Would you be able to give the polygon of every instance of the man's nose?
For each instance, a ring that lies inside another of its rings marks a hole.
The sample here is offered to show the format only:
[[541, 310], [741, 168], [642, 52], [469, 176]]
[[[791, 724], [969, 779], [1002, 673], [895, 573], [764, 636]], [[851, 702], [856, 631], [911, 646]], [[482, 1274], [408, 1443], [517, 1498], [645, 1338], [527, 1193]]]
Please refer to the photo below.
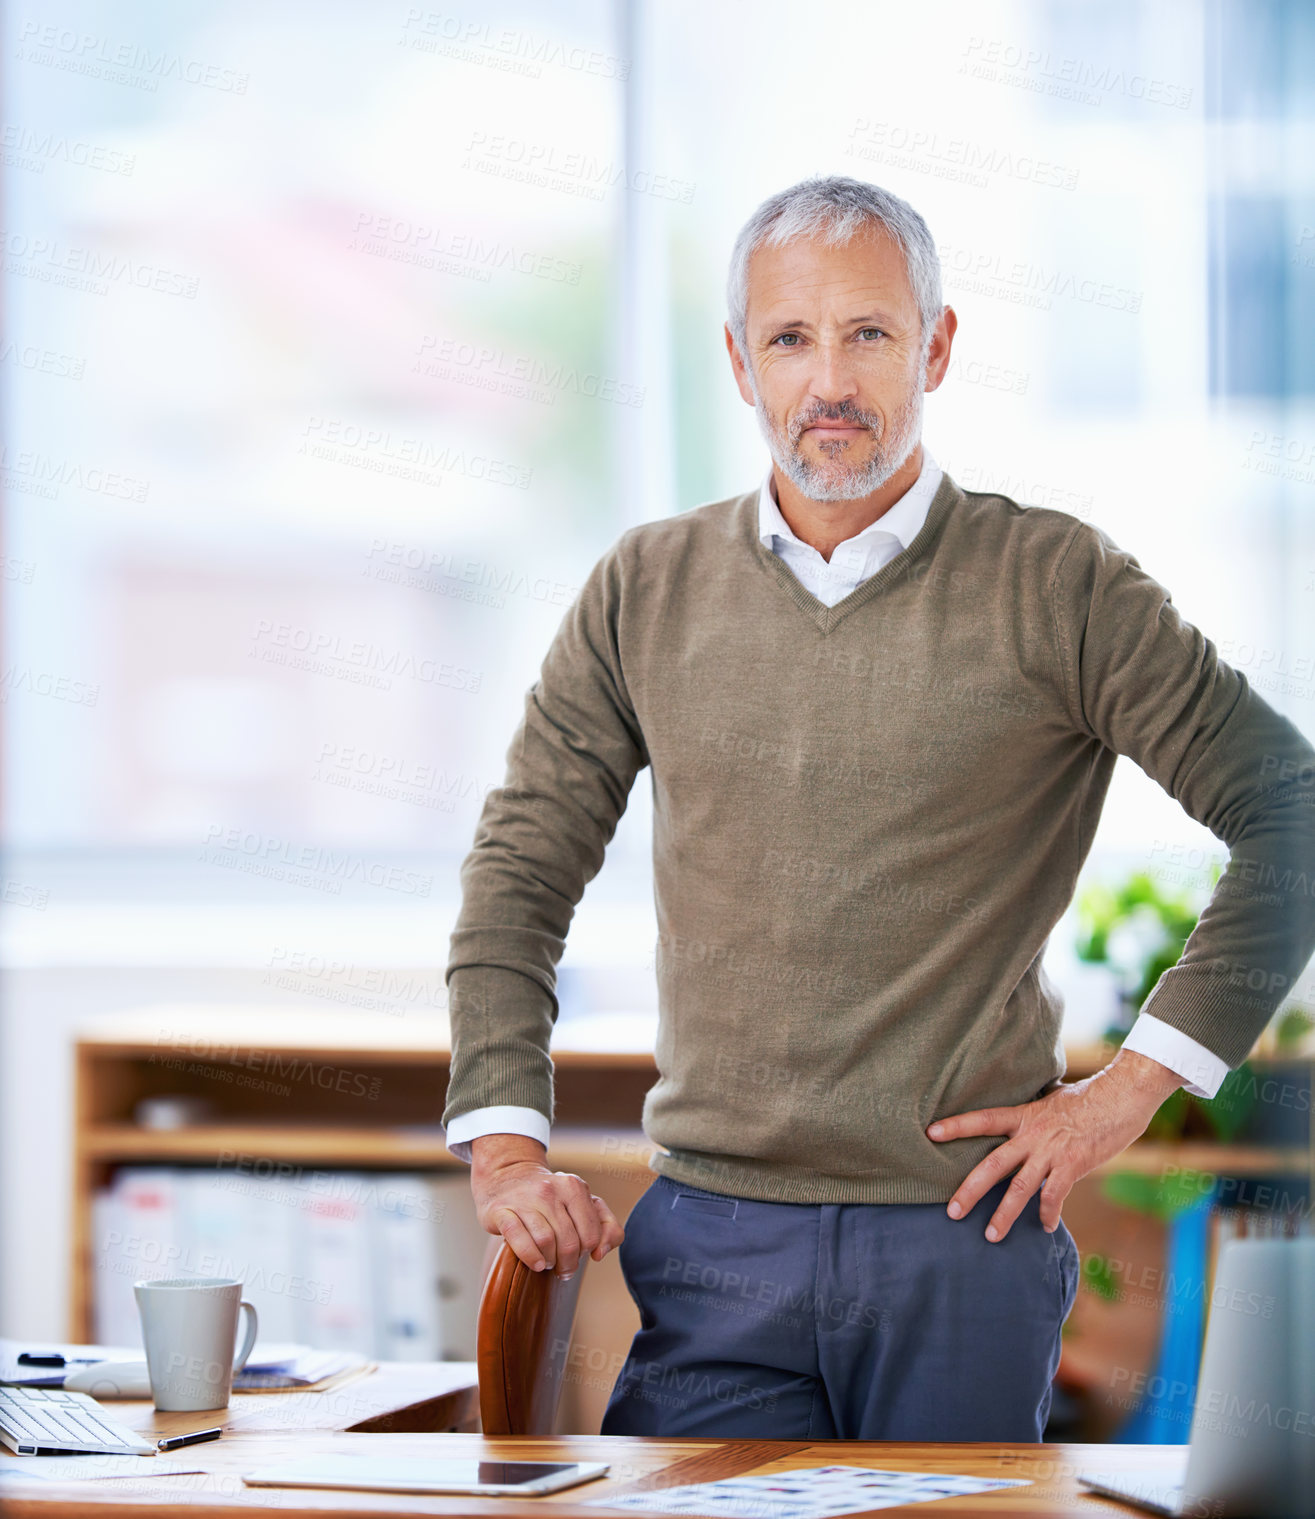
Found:
[[818, 400], [832, 404], [855, 396], [857, 392], [857, 380], [855, 367], [850, 356], [841, 345], [818, 344], [810, 378], [812, 392]]

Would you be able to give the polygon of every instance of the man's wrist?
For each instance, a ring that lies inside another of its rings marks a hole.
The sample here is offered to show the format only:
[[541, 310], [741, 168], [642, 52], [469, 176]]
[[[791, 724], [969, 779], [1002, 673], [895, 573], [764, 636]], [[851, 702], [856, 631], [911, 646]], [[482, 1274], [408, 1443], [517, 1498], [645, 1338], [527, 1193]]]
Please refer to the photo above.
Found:
[[1120, 1049], [1106, 1067], [1098, 1074], [1145, 1098], [1146, 1102], [1154, 1104], [1153, 1111], [1184, 1083], [1184, 1078], [1160, 1062], [1140, 1052]]
[[470, 1142], [472, 1170], [485, 1174], [508, 1165], [528, 1162], [546, 1164], [546, 1147], [539, 1141], [529, 1136], [515, 1133], [491, 1133], [479, 1137]]

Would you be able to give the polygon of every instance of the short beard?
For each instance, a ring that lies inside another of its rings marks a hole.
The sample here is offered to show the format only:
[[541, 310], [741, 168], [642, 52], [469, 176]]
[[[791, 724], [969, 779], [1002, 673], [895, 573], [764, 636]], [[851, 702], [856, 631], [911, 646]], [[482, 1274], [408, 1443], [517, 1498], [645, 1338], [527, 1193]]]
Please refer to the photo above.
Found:
[[[821, 502], [849, 501], [869, 496], [886, 484], [905, 463], [920, 441], [927, 358], [923, 352], [914, 386], [893, 416], [888, 436], [884, 436], [881, 417], [861, 410], [847, 399], [830, 407], [818, 405], [791, 423], [787, 437], [768, 414], [751, 369], [745, 366], [755, 404], [755, 416], [776, 467], [810, 500]], [[798, 443], [806, 429], [825, 421], [841, 421], [868, 428], [875, 441], [871, 459], [860, 467], [847, 462], [848, 444], [836, 443], [836, 453], [820, 465], [801, 454]]]

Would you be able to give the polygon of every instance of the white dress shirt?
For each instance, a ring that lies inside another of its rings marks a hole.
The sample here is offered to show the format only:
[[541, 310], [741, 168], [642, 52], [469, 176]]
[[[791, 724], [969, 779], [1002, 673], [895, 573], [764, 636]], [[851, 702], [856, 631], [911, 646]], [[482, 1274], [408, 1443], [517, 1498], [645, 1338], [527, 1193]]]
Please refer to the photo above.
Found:
[[941, 482], [943, 472], [924, 445], [922, 469], [916, 481], [879, 519], [836, 547], [828, 563], [817, 549], [799, 539], [786, 523], [776, 499], [772, 472], [769, 468], [759, 493], [758, 514], [759, 538], [774, 552], [812, 595], [830, 607], [835, 605], [909, 546], [923, 526], [930, 504]]
[[[781, 513], [775, 494], [773, 471], [769, 468], [760, 489], [758, 505], [759, 539], [781, 559], [808, 592], [828, 606], [834, 606], [904, 550], [920, 531], [944, 474], [924, 444], [922, 469], [916, 481], [879, 519], [836, 547], [829, 560], [794, 534]], [[1226, 1062], [1204, 1046], [1152, 1014], [1140, 1012], [1121, 1048], [1150, 1057], [1180, 1076], [1188, 1093], [1207, 1099], [1215, 1096], [1229, 1068]], [[455, 1118], [445, 1131], [447, 1147], [454, 1156], [469, 1163], [471, 1141], [491, 1133], [519, 1133], [549, 1144], [550, 1121], [536, 1109], [505, 1105], [480, 1108]]]

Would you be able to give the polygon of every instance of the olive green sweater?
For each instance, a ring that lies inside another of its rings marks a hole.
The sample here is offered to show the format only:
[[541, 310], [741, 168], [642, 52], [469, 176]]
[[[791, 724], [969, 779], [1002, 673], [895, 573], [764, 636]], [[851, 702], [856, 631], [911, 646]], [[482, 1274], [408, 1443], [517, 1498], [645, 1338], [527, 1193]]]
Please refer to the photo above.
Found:
[[947, 474], [913, 543], [832, 609], [815, 600], [757, 537], [757, 490], [627, 530], [595, 566], [553, 640], [510, 748], [505, 785], [488, 795], [462, 875], [463, 899], [447, 966], [454, 1054], [444, 1122], [487, 1104], [534, 1107], [551, 1119], [555, 971], [575, 907], [600, 864], [639, 771], [652, 769], [660, 1076], [646, 1097], [642, 1121], [660, 1174], [748, 1197], [795, 1202], [944, 1202], [1002, 1135], [935, 1143], [923, 1130], [937, 1116], [1033, 1100], [1062, 1078], [1061, 998], [1041, 967], [1047, 938], [1070, 902], [1119, 753], [1128, 755], [1230, 848], [1230, 861], [1177, 966], [1161, 975], [1144, 1008], [1238, 1066], [1315, 949], [1315, 807], [1286, 777], [1314, 774], [1315, 751], [1172, 605], [1169, 593], [1101, 530], [1064, 513], [961, 490]]

